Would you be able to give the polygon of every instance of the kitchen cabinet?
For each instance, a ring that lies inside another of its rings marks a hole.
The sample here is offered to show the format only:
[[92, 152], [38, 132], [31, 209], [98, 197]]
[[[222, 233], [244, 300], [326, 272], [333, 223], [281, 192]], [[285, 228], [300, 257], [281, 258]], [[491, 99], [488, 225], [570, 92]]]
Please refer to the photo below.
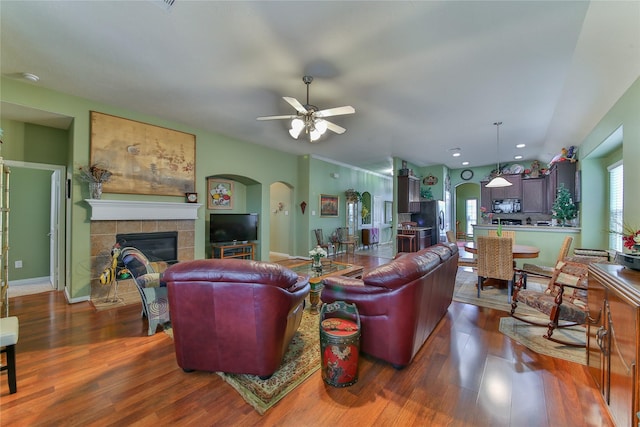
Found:
[[589, 318], [587, 326], [587, 361], [588, 369], [602, 395], [617, 426], [636, 426], [639, 421], [636, 414], [640, 411], [640, 389], [637, 364], [640, 357], [640, 272], [628, 269], [620, 265], [612, 264], [590, 264], [589, 269], [588, 299], [589, 311]]
[[481, 181], [481, 195], [480, 206], [486, 208], [487, 212], [492, 212], [492, 200], [513, 199], [522, 199], [522, 180], [521, 175], [517, 174], [511, 175], [503, 175], [503, 177], [513, 184], [508, 187], [490, 188], [486, 186], [489, 181]]
[[521, 205], [523, 213], [543, 213], [547, 212], [546, 204], [547, 198], [546, 182], [545, 178], [531, 178], [522, 180], [522, 196]]
[[522, 199], [521, 175], [517, 174], [513, 174], [511, 175], [503, 175], [503, 177], [513, 185], [506, 187], [491, 188], [491, 200], [502, 199]]
[[546, 177], [547, 185], [547, 212], [550, 214], [557, 195], [557, 189], [562, 185], [569, 190], [572, 198], [575, 198], [575, 186], [576, 164], [575, 162], [564, 161], [566, 162], [561, 162], [555, 163], [549, 168], [549, 173]]
[[[398, 213], [412, 213], [412, 202], [418, 202], [420, 201], [420, 179], [414, 176], [406, 175], [397, 177], [398, 205]], [[414, 206], [418, 204], [414, 203]]]

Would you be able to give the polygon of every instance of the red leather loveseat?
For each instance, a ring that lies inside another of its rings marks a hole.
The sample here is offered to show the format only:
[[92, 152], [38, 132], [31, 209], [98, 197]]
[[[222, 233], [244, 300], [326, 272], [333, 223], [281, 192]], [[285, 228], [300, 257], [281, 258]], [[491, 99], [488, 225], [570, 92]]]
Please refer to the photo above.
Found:
[[252, 374], [264, 377], [272, 375], [279, 367], [285, 352], [302, 319], [305, 298], [309, 292], [309, 277], [300, 277], [292, 271], [278, 264], [254, 261], [230, 259], [208, 259], [183, 262], [173, 265], [165, 271], [163, 279], [167, 284], [171, 319], [177, 364], [186, 371], [197, 370]]
[[401, 368], [409, 364], [447, 311], [452, 299], [457, 271], [458, 249], [455, 243], [441, 243], [416, 252], [403, 254], [388, 263], [368, 272], [360, 279], [334, 276], [326, 278], [321, 295], [322, 302], [329, 303], [340, 300], [356, 304], [361, 319], [361, 351], [390, 363], [396, 368]]

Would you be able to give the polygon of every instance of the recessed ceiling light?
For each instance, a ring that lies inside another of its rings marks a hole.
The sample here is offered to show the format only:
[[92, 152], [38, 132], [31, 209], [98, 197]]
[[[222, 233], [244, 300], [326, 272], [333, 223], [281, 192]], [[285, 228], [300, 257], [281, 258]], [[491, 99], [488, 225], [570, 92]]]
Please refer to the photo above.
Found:
[[523, 156], [521, 155], [517, 155], [513, 158], [516, 160], [519, 160], [523, 158]]
[[31, 73], [23, 72], [22, 75], [23, 78], [32, 82], [37, 82], [39, 81], [39, 77], [36, 75]]
[[455, 152], [451, 155], [454, 157], [458, 157], [461, 156], [461, 153], [459, 152]]
[[517, 143], [516, 148], [522, 148], [526, 147], [526, 144], [522, 143], [518, 144]]
[[467, 161], [465, 161], [461, 163], [463, 164], [461, 165], [465, 166], [469, 165], [469, 162]]

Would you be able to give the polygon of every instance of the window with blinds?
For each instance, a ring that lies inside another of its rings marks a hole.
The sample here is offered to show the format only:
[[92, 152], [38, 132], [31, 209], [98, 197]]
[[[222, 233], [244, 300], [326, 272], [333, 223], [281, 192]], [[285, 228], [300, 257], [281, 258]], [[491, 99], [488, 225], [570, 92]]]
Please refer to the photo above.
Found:
[[621, 252], [623, 249], [622, 238], [622, 234], [624, 230], [623, 219], [623, 167], [622, 160], [608, 167], [609, 179], [609, 231], [609, 248]]

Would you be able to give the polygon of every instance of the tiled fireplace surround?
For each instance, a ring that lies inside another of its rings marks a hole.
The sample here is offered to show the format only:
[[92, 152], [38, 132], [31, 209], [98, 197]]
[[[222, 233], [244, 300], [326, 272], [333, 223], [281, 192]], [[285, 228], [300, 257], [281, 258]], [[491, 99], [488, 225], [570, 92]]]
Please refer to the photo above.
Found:
[[[184, 206], [184, 204], [171, 203], [161, 204], [157, 203], [139, 206], [134, 204], [117, 205], [113, 202], [88, 201], [93, 207], [90, 229], [91, 257], [91, 290], [92, 299], [105, 293], [106, 289], [99, 283], [99, 276], [110, 263], [111, 259], [110, 252], [115, 243], [117, 234], [154, 232], [173, 231], [178, 231], [178, 261], [195, 260], [195, 221], [199, 205]], [[110, 209], [115, 210], [115, 213], [111, 213]], [[172, 216], [181, 219], [171, 219]], [[109, 205], [103, 208], [103, 204]]]
[[91, 222], [90, 238], [91, 242], [91, 262], [92, 268], [91, 277], [92, 297], [98, 294], [102, 294], [100, 287], [99, 276], [104, 269], [109, 265], [111, 249], [116, 242], [116, 234], [173, 231], [178, 231], [178, 261], [194, 260], [195, 243], [195, 220], [101, 220]]

